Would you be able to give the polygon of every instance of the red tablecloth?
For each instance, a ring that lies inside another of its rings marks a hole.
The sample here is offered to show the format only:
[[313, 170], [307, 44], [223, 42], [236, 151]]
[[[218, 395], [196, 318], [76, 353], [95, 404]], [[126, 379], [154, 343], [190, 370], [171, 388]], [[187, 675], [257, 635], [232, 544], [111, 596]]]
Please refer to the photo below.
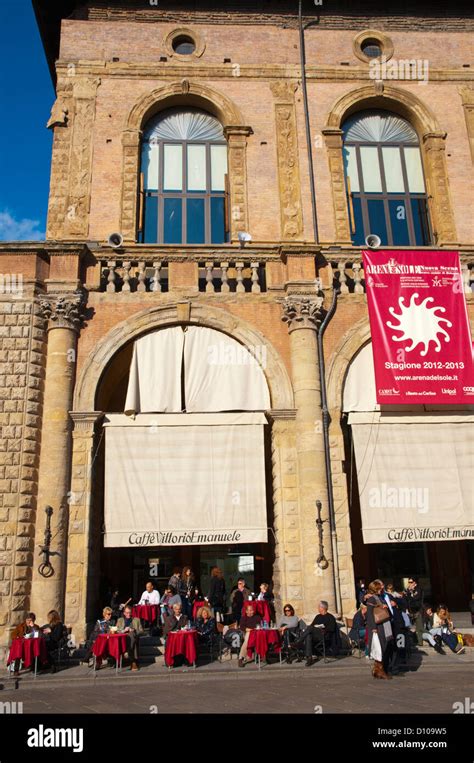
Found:
[[151, 623], [156, 621], [159, 611], [159, 605], [137, 605], [132, 608], [132, 616], [143, 620]]
[[197, 651], [198, 635], [196, 630], [183, 630], [169, 632], [166, 640], [165, 655], [165, 662], [168, 667], [173, 666], [175, 655], [184, 655], [189, 664], [194, 664], [196, 661]]
[[209, 603], [204, 600], [195, 600], [193, 604], [192, 613], [192, 619], [195, 620], [199, 609], [204, 606], [210, 606], [207, 604]]
[[264, 620], [269, 623], [271, 622], [271, 618], [270, 609], [268, 602], [264, 600], [253, 600], [251, 601], [245, 601], [242, 610], [242, 615], [245, 615], [247, 606], [252, 606], [255, 612], [257, 612], [262, 618]]
[[92, 650], [96, 658], [105, 658], [109, 656], [114, 658], [118, 662], [120, 658], [127, 650], [127, 634], [117, 634], [99, 634], [94, 642]]
[[281, 650], [281, 633], [276, 629], [255, 629], [250, 632], [247, 648], [247, 655], [250, 660], [253, 652], [255, 650], [262, 660], [263, 658], [264, 660], [270, 645], [273, 645], [275, 652], [279, 653]]
[[48, 660], [46, 644], [44, 637], [37, 638], [18, 638], [13, 640], [10, 650], [8, 660], [8, 664], [17, 659], [22, 659], [24, 668], [29, 668], [32, 664], [35, 658], [39, 658], [40, 663], [45, 664]]

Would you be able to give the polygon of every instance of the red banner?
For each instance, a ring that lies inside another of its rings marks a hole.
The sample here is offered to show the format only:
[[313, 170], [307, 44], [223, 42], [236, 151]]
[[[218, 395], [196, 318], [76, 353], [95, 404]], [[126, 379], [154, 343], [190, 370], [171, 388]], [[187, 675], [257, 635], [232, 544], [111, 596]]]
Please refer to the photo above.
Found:
[[474, 404], [474, 373], [473, 352], [458, 253], [433, 251], [390, 251], [377, 250], [363, 252], [364, 269], [373, 349], [378, 404]]

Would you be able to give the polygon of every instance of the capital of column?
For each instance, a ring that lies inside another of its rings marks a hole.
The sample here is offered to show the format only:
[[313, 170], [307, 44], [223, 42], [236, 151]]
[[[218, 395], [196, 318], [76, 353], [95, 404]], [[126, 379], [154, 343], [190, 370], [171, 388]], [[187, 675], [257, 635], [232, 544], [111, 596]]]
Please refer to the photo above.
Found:
[[307, 297], [290, 296], [282, 300], [282, 306], [283, 312], [282, 321], [288, 324], [288, 330], [290, 334], [295, 330], [300, 329], [311, 329], [317, 331], [323, 318], [323, 297]]
[[74, 423], [74, 427], [73, 434], [84, 435], [90, 434], [94, 431], [96, 424], [105, 416], [104, 412], [98, 411], [89, 411], [85, 412], [81, 411], [70, 411], [69, 414]]
[[42, 317], [48, 320], [48, 330], [56, 328], [64, 328], [71, 329], [78, 333], [82, 327], [85, 319], [85, 308], [87, 300], [87, 292], [81, 288], [72, 293], [60, 294], [49, 294], [40, 298], [39, 310]]

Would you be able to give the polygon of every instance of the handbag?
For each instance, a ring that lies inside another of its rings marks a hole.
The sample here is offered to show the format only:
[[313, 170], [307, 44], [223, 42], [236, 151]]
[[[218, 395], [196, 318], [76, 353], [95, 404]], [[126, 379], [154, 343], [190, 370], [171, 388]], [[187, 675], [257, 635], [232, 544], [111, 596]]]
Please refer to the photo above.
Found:
[[376, 625], [380, 625], [390, 620], [390, 614], [388, 608], [384, 607], [381, 605], [376, 605], [374, 608], [374, 620]]

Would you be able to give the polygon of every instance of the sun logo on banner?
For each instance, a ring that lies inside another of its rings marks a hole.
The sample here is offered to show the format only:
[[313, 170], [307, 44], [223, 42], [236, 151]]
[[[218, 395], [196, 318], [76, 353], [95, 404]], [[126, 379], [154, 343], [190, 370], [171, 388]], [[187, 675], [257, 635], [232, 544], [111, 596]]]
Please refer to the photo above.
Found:
[[393, 330], [402, 332], [402, 336], [392, 336], [392, 340], [398, 342], [407, 341], [411, 342], [411, 346], [404, 347], [407, 352], [414, 350], [421, 343], [424, 347], [420, 352], [421, 356], [426, 356], [431, 342], [435, 343], [435, 352], [441, 352], [441, 341], [437, 334], [444, 336], [444, 341], [449, 343], [450, 339], [448, 332], [440, 325], [444, 322], [449, 329], [453, 324], [448, 320], [435, 313], [440, 312], [446, 312], [445, 308], [440, 306], [427, 307], [428, 303], [434, 302], [433, 297], [428, 297], [418, 305], [415, 300], [420, 296], [415, 292], [411, 297], [409, 305], [405, 305], [404, 297], [399, 298], [400, 313], [397, 313], [394, 307], [389, 307], [390, 314], [399, 321], [397, 325], [387, 321], [386, 325]]

